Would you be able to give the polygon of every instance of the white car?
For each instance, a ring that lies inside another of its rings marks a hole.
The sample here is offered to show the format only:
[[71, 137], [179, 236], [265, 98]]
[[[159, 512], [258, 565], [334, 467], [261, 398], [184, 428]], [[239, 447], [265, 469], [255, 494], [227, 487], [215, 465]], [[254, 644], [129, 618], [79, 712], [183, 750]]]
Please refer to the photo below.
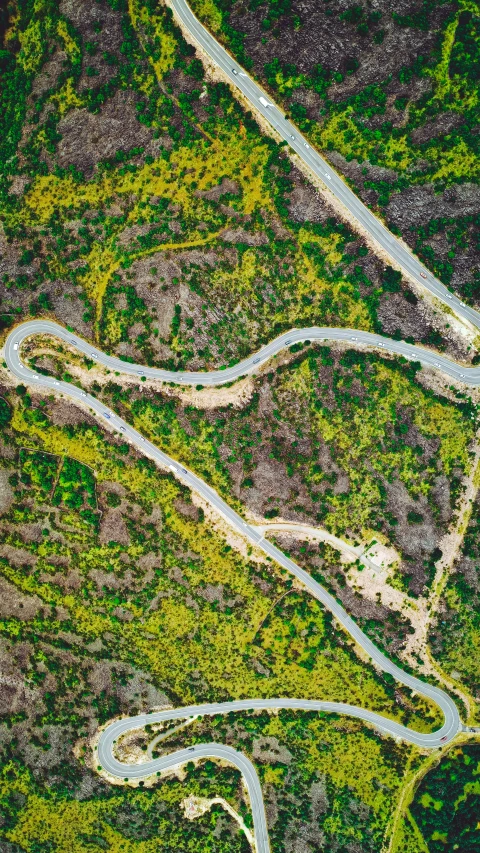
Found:
[[59, 386], [60, 384], [60, 382], [56, 381], [54, 383], [55, 386]]
[[308, 143], [304, 143], [304, 147], [307, 149], [311, 148], [310, 147]]
[[325, 173], [325, 177], [329, 180], [331, 180], [331, 176], [327, 173]]
[[290, 138], [293, 140], [295, 140], [295, 136], [291, 134], [290, 133]]
[[87, 397], [87, 394], [85, 392], [81, 392], [81, 396], [83, 397]]
[[16, 342], [13, 347], [13, 348], [15, 351], [18, 350], [19, 346], [18, 342], [17, 344]]
[[238, 71], [237, 73], [236, 69], [233, 68], [231, 69], [233, 74], [236, 75], [238, 75]]
[[92, 353], [90, 354], [91, 358], [96, 360], [96, 358], [97, 358], [95, 353]]

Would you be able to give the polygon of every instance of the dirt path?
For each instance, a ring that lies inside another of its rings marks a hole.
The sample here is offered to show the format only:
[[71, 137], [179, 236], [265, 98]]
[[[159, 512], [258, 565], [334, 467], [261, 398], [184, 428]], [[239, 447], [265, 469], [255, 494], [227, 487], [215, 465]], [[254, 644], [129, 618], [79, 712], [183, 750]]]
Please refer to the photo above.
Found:
[[463, 491], [456, 514], [456, 519], [438, 545], [443, 555], [436, 565], [435, 577], [429, 594], [426, 598], [417, 600], [423, 615], [419, 627], [408, 639], [405, 651], [405, 657], [413, 665], [419, 666], [415, 654], [423, 661], [423, 673], [436, 676], [441, 683], [461, 698], [467, 709], [469, 718], [473, 715], [474, 698], [452, 679], [444, 673], [432, 657], [428, 647], [428, 634], [453, 566], [459, 555], [480, 483], [480, 444], [477, 438], [473, 451], [471, 471], [463, 480]]

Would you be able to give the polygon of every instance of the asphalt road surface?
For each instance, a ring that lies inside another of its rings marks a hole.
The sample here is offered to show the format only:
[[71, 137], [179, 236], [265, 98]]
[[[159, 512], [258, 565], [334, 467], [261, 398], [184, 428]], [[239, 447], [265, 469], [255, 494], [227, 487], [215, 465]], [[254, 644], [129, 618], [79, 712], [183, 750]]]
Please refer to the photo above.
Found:
[[36, 373], [21, 361], [21, 342], [32, 335], [49, 334], [56, 336], [100, 364], [119, 372], [185, 384], [219, 385], [255, 370], [267, 359], [294, 342], [308, 339], [326, 341], [343, 340], [356, 346], [360, 343], [382, 347], [385, 351], [402, 354], [430, 366], [436, 365], [449, 375], [474, 385], [480, 383], [480, 368], [463, 368], [448, 360], [420, 348], [367, 333], [341, 329], [315, 328], [291, 331], [282, 335], [245, 361], [226, 370], [207, 373], [180, 373], [133, 365], [107, 355], [52, 321], [32, 320], [16, 327], [9, 335], [5, 344], [5, 360], [8, 367], [18, 380], [34, 388], [56, 391], [83, 405], [159, 465], [173, 472], [177, 478], [200, 494], [240, 533], [298, 579], [336, 618], [343, 627], [381, 669], [390, 674], [399, 682], [435, 702], [443, 712], [445, 724], [436, 732], [425, 734], [417, 732], [370, 711], [345, 704], [291, 699], [255, 700], [189, 707], [118, 721], [106, 729], [101, 738], [99, 748], [99, 763], [112, 775], [129, 779], [139, 778], [194, 758], [207, 757], [227, 758], [244, 773], [250, 792], [257, 853], [269, 853], [268, 836], [261, 789], [253, 766], [245, 756], [221, 744], [206, 744], [177, 752], [167, 757], [139, 765], [124, 765], [114, 759], [111, 747], [121, 732], [156, 720], [184, 718], [193, 714], [225, 713], [236, 709], [294, 707], [300, 709], [334, 711], [361, 719], [385, 733], [425, 748], [437, 748], [451, 740], [462, 728], [456, 704], [444, 691], [405, 672], [383, 654], [349, 616], [340, 603], [305, 571], [265, 538], [236, 512], [204, 481], [160, 450], [126, 422], [91, 395], [72, 384]]
[[[289, 699], [252, 700], [195, 706], [144, 715], [114, 722], [101, 734], [98, 750], [98, 761], [109, 774], [126, 779], [142, 778], [193, 759], [216, 757], [229, 761], [241, 771], [247, 784], [251, 803], [257, 853], [269, 853], [268, 833], [262, 794], [255, 768], [245, 756], [230, 747], [215, 743], [197, 745], [139, 765], [125, 765], [116, 760], [112, 753], [114, 742], [123, 732], [162, 720], [182, 719], [195, 714], [211, 714], [250, 709], [289, 708], [335, 712], [355, 717], [373, 725], [377, 730], [425, 748], [437, 748], [450, 740], [462, 729], [456, 705], [446, 693], [404, 672], [386, 657], [357, 626], [342, 607], [326, 590], [245, 521], [203, 481], [162, 452], [124, 421], [91, 396], [75, 386], [33, 372], [20, 359], [20, 342], [30, 335], [48, 333], [67, 341], [79, 351], [112, 370], [182, 384], [220, 385], [252, 372], [282, 349], [300, 341], [345, 341], [355, 346], [368, 345], [420, 362], [422, 366], [436, 368], [446, 375], [471, 386], [480, 385], [480, 368], [466, 368], [423, 348], [364, 332], [345, 329], [314, 328], [295, 330], [285, 333], [239, 364], [209, 373], [175, 372], [129, 364], [106, 354], [54, 323], [47, 321], [30, 321], [13, 330], [5, 344], [5, 358], [9, 368], [19, 380], [31, 386], [58, 391], [88, 408], [160, 465], [170, 470], [184, 483], [198, 492], [221, 513], [231, 525], [278, 563], [298, 578], [319, 601], [332, 612], [340, 623], [378, 666], [401, 683], [436, 702], [444, 714], [444, 725], [435, 733], [421, 734], [367, 710], [340, 703]], [[321, 180], [392, 260], [419, 283], [474, 326], [480, 329], [480, 313], [463, 303], [424, 267], [403, 242], [390, 233], [380, 220], [358, 199], [343, 180], [308, 142], [262, 89], [197, 20], [185, 0], [171, 0], [172, 7], [186, 28], [210, 57], [304, 162], [310, 171]]]
[[[454, 309], [455, 313], [480, 328], [480, 313], [466, 305], [453, 294], [418, 260], [404, 243], [392, 234], [383, 224], [358, 198], [344, 181], [309, 143], [291, 121], [285, 119], [285, 114], [214, 37], [197, 19], [185, 0], [170, 0], [170, 5], [185, 28], [232, 83], [263, 116], [304, 162], [310, 171], [320, 179], [385, 252], [406, 272], [437, 297]], [[261, 102], [260, 97], [270, 105], [268, 106]]]
[[469, 386], [476, 387], [480, 385], [480, 367], [465, 367], [429, 349], [384, 337], [373, 333], [343, 328], [313, 327], [293, 330], [283, 333], [246, 359], [230, 367], [207, 372], [173, 371], [133, 364], [106, 354], [74, 333], [70, 334], [65, 328], [50, 320], [32, 320], [20, 325], [9, 335], [5, 346], [8, 363], [18, 376], [23, 368], [22, 378], [33, 376], [32, 371], [22, 366], [17, 352], [13, 347], [29, 335], [48, 334], [54, 335], [71, 344], [83, 354], [111, 370], [131, 375], [184, 385], [218, 386], [255, 372], [264, 363], [292, 344], [307, 341], [333, 342], [342, 341], [356, 348], [362, 345], [377, 348], [384, 352], [402, 356], [410, 360], [420, 362], [423, 367], [439, 369], [442, 373]]
[[[425, 746], [424, 738], [432, 738], [432, 735], [419, 736], [420, 740], [414, 739], [412, 731], [375, 713], [342, 703], [289, 699], [256, 699], [199, 705], [139, 715], [114, 722], [103, 731], [99, 740], [97, 757], [99, 765], [110, 775], [127, 780], [142, 779], [188, 762], [212, 757], [225, 760], [237, 767], [243, 775], [248, 789], [254, 825], [254, 833], [257, 853], [269, 853], [268, 831], [261, 788], [255, 767], [245, 755], [228, 746], [215, 742], [198, 744], [140, 764], [127, 765], [114, 758], [114, 744], [123, 734], [150, 724], [186, 718], [195, 715], [205, 715], [224, 714], [236, 711], [287, 709], [345, 714], [364, 720], [381, 732]], [[432, 741], [428, 741], [428, 746], [433, 746]]]

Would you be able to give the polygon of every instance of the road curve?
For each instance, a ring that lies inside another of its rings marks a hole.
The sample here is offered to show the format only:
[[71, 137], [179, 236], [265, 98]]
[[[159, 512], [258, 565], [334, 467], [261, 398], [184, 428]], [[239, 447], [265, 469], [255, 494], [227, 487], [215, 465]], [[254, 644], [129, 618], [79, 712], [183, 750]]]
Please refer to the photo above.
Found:
[[221, 759], [237, 767], [243, 775], [248, 790], [254, 825], [254, 834], [257, 853], [269, 853], [268, 831], [261, 787], [255, 767], [246, 756], [231, 747], [215, 742], [200, 744], [179, 750], [159, 758], [132, 765], [121, 763], [114, 755], [115, 742], [125, 733], [152, 724], [186, 718], [194, 715], [207, 716], [230, 713], [234, 711], [277, 710], [284, 709], [345, 714], [367, 722], [381, 732], [426, 746], [413, 738], [416, 733], [373, 712], [342, 703], [324, 701], [277, 698], [271, 699], [242, 700], [220, 703], [210, 703], [150, 713], [115, 721], [102, 732], [99, 740], [97, 756], [98, 763], [109, 775], [127, 780], [143, 779], [171, 768], [177, 767], [189, 761], [211, 758]]
[[[452, 699], [443, 691], [404, 672], [387, 658], [356, 625], [343, 608], [325, 589], [238, 515], [201, 479], [174, 461], [98, 401], [75, 386], [34, 373], [21, 362], [19, 350], [22, 340], [33, 334], [49, 333], [66, 340], [84, 354], [117, 371], [183, 384], [219, 385], [251, 372], [286, 346], [305, 340], [344, 341], [382, 348], [392, 353], [417, 360], [424, 366], [436, 367], [448, 376], [472, 386], [480, 385], [480, 368], [465, 368], [427, 350], [372, 334], [345, 329], [312, 328], [287, 332], [241, 363], [221, 371], [177, 373], [129, 364], [105, 354], [50, 321], [30, 321], [14, 329], [5, 343], [5, 359], [8, 367], [18, 379], [32, 386], [56, 390], [87, 406], [158, 463], [171, 469], [181, 481], [197, 491], [222, 513], [230, 524], [300, 580], [316, 598], [324, 604], [377, 665], [400, 682], [437, 703], [444, 715], [444, 725], [436, 733], [420, 734], [370, 711], [341, 703], [289, 699], [247, 700], [196, 706], [144, 715], [114, 722], [102, 733], [98, 747], [98, 761], [108, 773], [121, 778], [141, 778], [193, 759], [214, 757], [234, 764], [242, 773], [248, 788], [251, 803], [257, 853], [269, 853], [268, 832], [261, 788], [254, 766], [247, 757], [230, 747], [215, 743], [198, 745], [140, 765], [124, 765], [113, 757], [113, 743], [123, 732], [151, 723], [202, 714], [225, 713], [236, 710], [279, 708], [336, 712], [361, 719], [383, 732], [426, 748], [435, 748], [452, 739], [461, 728], [458, 711]], [[263, 91], [200, 23], [184, 0], [171, 0], [172, 8], [190, 33], [231, 81], [300, 157], [311, 172], [320, 179], [395, 263], [464, 319], [480, 329], [480, 313], [463, 303], [424, 267], [420, 262], [355, 195], [341, 178], [307, 141]]]
[[216, 743], [177, 752], [170, 756], [140, 765], [124, 765], [114, 759], [112, 752], [113, 741], [123, 732], [148, 722], [181, 718], [195, 714], [210, 714], [249, 709], [290, 708], [336, 712], [349, 715], [365, 721], [383, 732], [424, 748], [436, 748], [451, 740], [462, 727], [456, 703], [443, 691], [405, 672], [383, 654], [350, 617], [339, 602], [304, 570], [288, 557], [238, 514], [203, 480], [167, 455], [94, 397], [76, 386], [32, 371], [21, 359], [21, 342], [32, 335], [46, 334], [54, 335], [105, 366], [126, 374], [135, 374], [183, 384], [218, 385], [254, 370], [268, 358], [295, 341], [308, 340], [332, 341], [336, 340], [380, 346], [387, 351], [417, 359], [430, 366], [434, 363], [445, 372], [472, 385], [480, 384], [480, 368], [460, 368], [453, 362], [422, 349], [368, 333], [341, 329], [316, 328], [297, 330], [286, 333], [240, 364], [226, 370], [207, 373], [180, 373], [133, 365], [107, 355], [52, 321], [32, 320], [18, 326], [8, 334], [4, 350], [7, 367], [21, 381], [33, 387], [57, 391], [86, 406], [95, 414], [158, 464], [172, 471], [180, 481], [200, 494], [240, 533], [298, 579], [310, 593], [326, 607], [379, 668], [393, 676], [397, 681], [435, 702], [443, 712], [444, 724], [438, 731], [426, 734], [414, 731], [374, 712], [341, 703], [288, 699], [256, 699], [188, 707], [131, 718], [114, 723], [103, 732], [99, 746], [99, 763], [110, 773], [121, 778], [138, 778], [197, 757], [224, 758], [234, 763], [245, 775], [251, 798], [257, 853], [269, 853], [268, 836], [260, 786], [252, 764], [243, 755], [228, 747]]
[[[9, 335], [5, 344], [6, 359], [9, 367], [20, 379], [32, 378], [32, 371], [21, 364], [18, 351], [14, 347], [30, 335], [50, 334], [72, 345], [84, 355], [115, 371], [132, 376], [138, 376], [186, 386], [200, 384], [204, 386], [218, 386], [255, 372], [267, 361], [291, 345], [301, 342], [344, 342], [355, 348], [361, 345], [380, 349], [385, 353], [402, 356], [413, 361], [417, 361], [424, 367], [438, 369], [445, 375], [466, 385], [477, 388], [480, 384], [480, 366], [466, 367], [457, 363], [438, 353], [418, 345], [410, 344], [365, 331], [346, 328], [312, 327], [291, 330], [283, 333], [244, 360], [232, 366], [207, 372], [195, 371], [175, 371], [129, 363], [103, 352], [74, 333], [69, 332], [54, 320], [30, 320], [16, 327]], [[45, 384], [46, 376], [41, 380]]]
[[185, 0], [169, 0], [169, 4], [183, 26], [233, 84], [302, 160], [307, 167], [333, 194], [347, 209], [354, 219], [369, 233], [372, 238], [400, 268], [466, 320], [480, 329], [480, 313], [464, 303], [427, 269], [402, 241], [392, 234], [388, 229], [355, 194], [321, 155], [312, 147], [294, 124], [285, 118], [284, 112], [272, 101], [271, 96], [266, 93], [198, 20]]

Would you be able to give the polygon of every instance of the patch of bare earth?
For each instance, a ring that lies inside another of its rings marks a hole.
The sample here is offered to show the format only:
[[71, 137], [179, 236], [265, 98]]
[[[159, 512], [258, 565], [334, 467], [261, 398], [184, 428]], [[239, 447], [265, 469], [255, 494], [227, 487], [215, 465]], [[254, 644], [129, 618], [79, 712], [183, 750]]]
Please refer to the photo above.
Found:
[[130, 545], [130, 536], [124, 519], [121, 512], [116, 509], [110, 509], [103, 514], [100, 526], [99, 539], [101, 544], [108, 544], [111, 540], [125, 546]]
[[8, 469], [0, 468], [0, 515], [7, 513], [14, 500], [14, 494], [13, 489], [9, 482], [10, 472]]

